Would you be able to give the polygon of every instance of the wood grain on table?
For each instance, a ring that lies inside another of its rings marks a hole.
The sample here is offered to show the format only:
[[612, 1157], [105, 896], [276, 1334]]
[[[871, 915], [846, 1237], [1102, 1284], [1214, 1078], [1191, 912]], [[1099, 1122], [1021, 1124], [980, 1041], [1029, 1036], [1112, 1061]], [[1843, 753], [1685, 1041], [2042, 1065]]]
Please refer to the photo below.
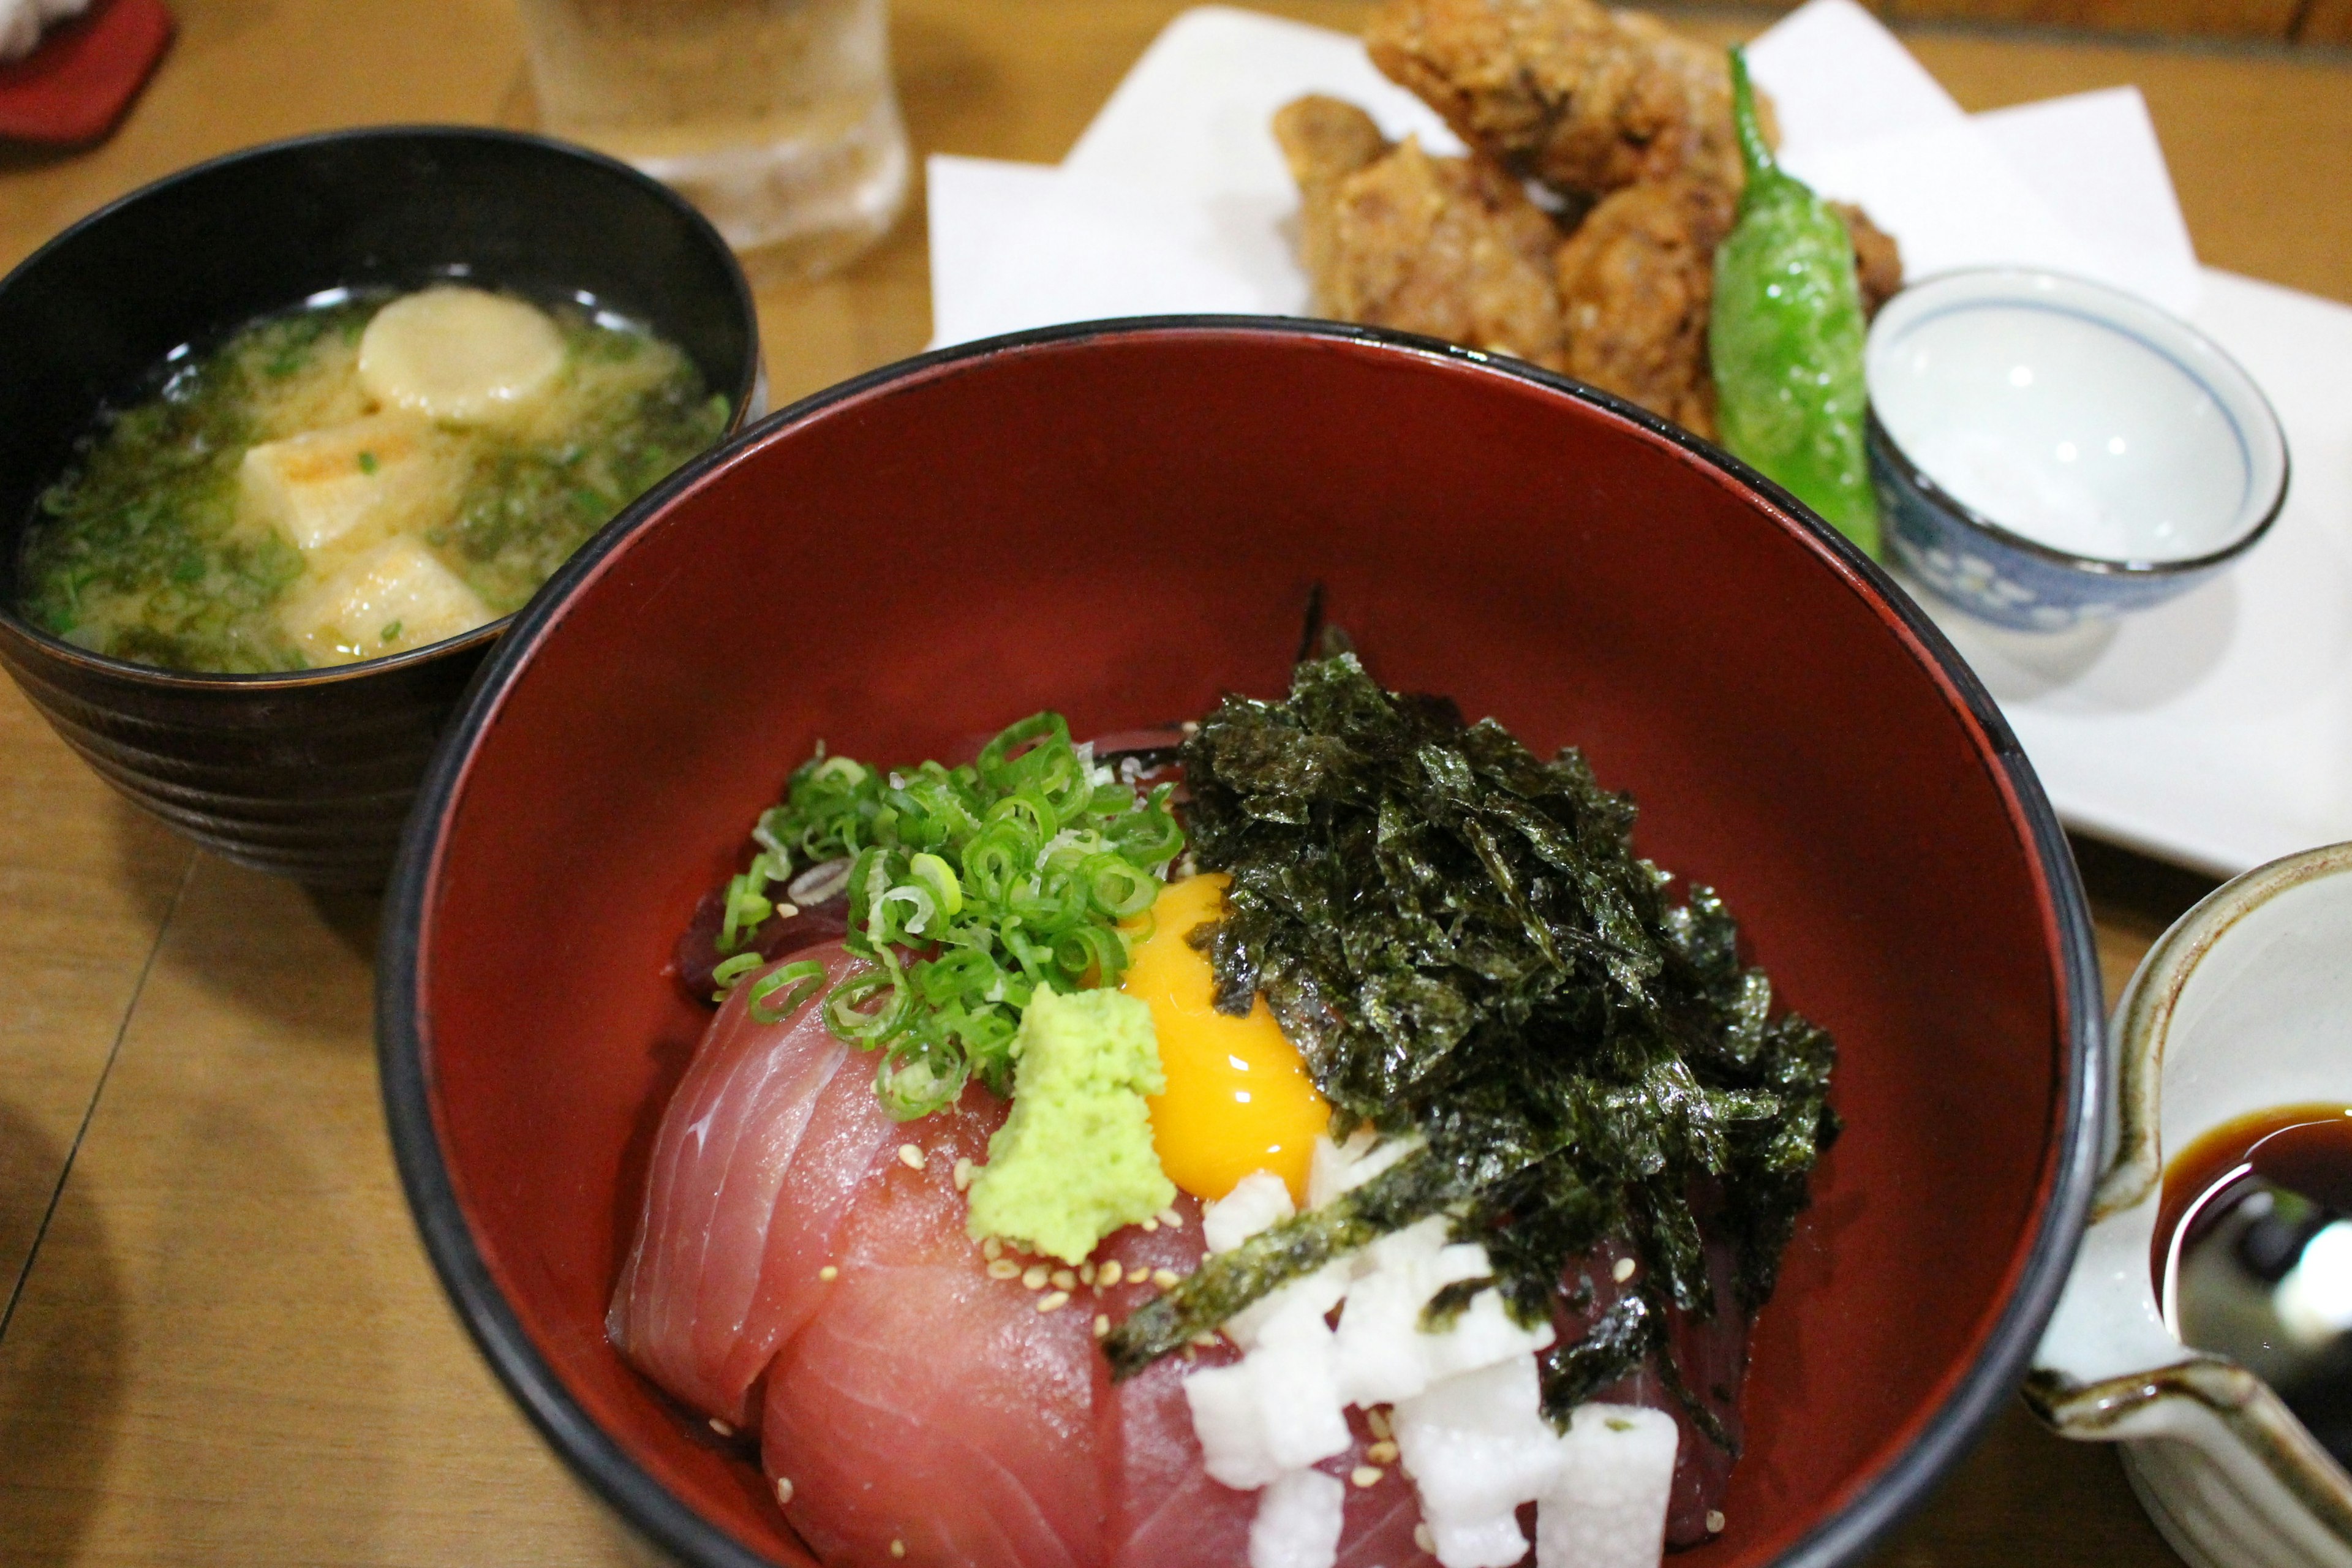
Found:
[[[0, 689], [0, 1564], [366, 1565], [629, 1563], [636, 1553], [528, 1429], [457, 1328], [424, 1259], [395, 1183], [377, 1100], [370, 1016], [373, 903], [310, 894], [193, 851], [110, 794], [6, 687]], [[317, 128], [383, 121], [533, 122], [512, 0], [175, 0], [181, 40], [120, 133], [99, 150], [66, 156], [0, 152], [0, 268], [11, 266], [66, 224], [145, 181], [217, 152]], [[2170, 49], [1969, 32], [1906, 34], [1922, 60], [1972, 110], [2132, 81], [2146, 93], [2200, 254], [2210, 264], [2352, 300], [2352, 60], [2272, 48]], [[1055, 161], [1176, 5], [1172, 0], [898, 0], [893, 26], [899, 84], [919, 150]], [[2014, 1407], [1878, 1560], [1909, 1567], [2170, 1563], [2106, 1450], [2050, 1438]], [[920, 202], [888, 241], [840, 278], [760, 289], [763, 342], [778, 404], [921, 348], [929, 329]], [[2210, 884], [2117, 851], [2082, 847], [2111, 995], [2154, 936]], [[1367, 8], [1352, 0], [1298, 0], [1265, 8], [1349, 28]], [[1759, 19], [1713, 12], [1684, 19], [1711, 37], [1752, 32]]]

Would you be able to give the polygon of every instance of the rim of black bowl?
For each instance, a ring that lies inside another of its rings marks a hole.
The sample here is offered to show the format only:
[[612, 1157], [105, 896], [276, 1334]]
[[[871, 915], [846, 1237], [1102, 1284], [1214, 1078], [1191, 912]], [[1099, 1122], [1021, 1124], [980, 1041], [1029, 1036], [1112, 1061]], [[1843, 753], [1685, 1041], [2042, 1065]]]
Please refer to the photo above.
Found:
[[[2015, 532], [1956, 496], [1925, 471], [1884, 426], [1873, 403], [1865, 404], [1866, 442], [1893, 467], [1901, 480], [1940, 508], [2006, 546], [2056, 566], [2103, 576], [2151, 580], [2201, 573], [2247, 552], [2265, 535], [2284, 510], [2292, 483], [2292, 449], [2275, 409], [2258, 381], [2210, 335], [2167, 310], [2094, 279], [2053, 268], [2012, 266], [1986, 266], [1941, 271], [1906, 285], [1903, 294], [1950, 279], [1979, 276], [2044, 277], [2116, 295], [2168, 320], [2241, 377], [2278, 438], [2281, 469], [2276, 488], [2255, 524], [2218, 549], [2195, 557], [2174, 559], [2109, 558], [2075, 554]], [[2169, 360], [2174, 356], [2144, 341], [2142, 345]], [[2129, 334], [2129, 328], [2110, 321], [2104, 323]]]
[[[320, 144], [426, 137], [456, 142], [485, 142], [527, 147], [588, 163], [621, 175], [682, 218], [728, 264], [724, 269], [751, 350], [730, 394], [731, 413], [714, 452], [742, 429], [762, 372], [756, 306], [748, 279], [728, 244], [706, 216], [677, 192], [623, 161], [584, 146], [539, 134], [499, 128], [427, 122], [331, 129], [230, 151], [173, 172], [117, 197], [58, 232], [0, 278], [0, 293], [49, 256], [121, 210], [161, 192], [239, 164]], [[305, 670], [247, 672], [176, 670], [103, 655], [65, 640], [23, 618], [7, 600], [0, 598], [0, 627], [24, 637], [65, 662], [128, 680], [184, 689], [293, 689], [331, 685], [420, 664], [494, 642], [525, 612], [519, 610], [444, 640], [379, 658]], [[603, 534], [630, 512], [625, 507], [574, 553], [583, 553], [601, 544]]]
[[471, 752], [538, 645], [561, 621], [572, 591], [622, 541], [704, 474], [770, 432], [893, 382], [995, 355], [1101, 340], [1194, 333], [1248, 333], [1346, 341], [1475, 367], [1544, 386], [1625, 418], [1759, 491], [1868, 590], [1881, 616], [1923, 647], [1948, 698], [1978, 725], [2024, 817], [2057, 936], [2064, 1081], [2053, 1121], [2047, 1192], [2025, 1258], [1977, 1354], [1897, 1453], [1858, 1480], [1829, 1514], [1775, 1560], [1776, 1568], [1833, 1568], [1854, 1562], [1922, 1501], [2018, 1386], [2063, 1286], [2085, 1224], [2096, 1173], [2107, 1082], [2103, 995], [2090, 919], [2074, 858], [2053, 809], [1994, 700], [1933, 622], [1880, 566], [1782, 488], [1703, 439], [1612, 395], [1524, 363], [1389, 330], [1284, 317], [1172, 315], [1090, 321], [1037, 329], [951, 347], [886, 366], [798, 401], [672, 474], [562, 566], [479, 671], [431, 762], [386, 894], [377, 977], [378, 1062], [395, 1161], [425, 1248], [468, 1333], [541, 1434], [586, 1485], [638, 1532], [694, 1568], [772, 1568], [772, 1560], [746, 1547], [669, 1491], [596, 1424], [533, 1343], [492, 1276], [466, 1221], [436, 1128], [417, 990], [421, 929], [446, 821]]

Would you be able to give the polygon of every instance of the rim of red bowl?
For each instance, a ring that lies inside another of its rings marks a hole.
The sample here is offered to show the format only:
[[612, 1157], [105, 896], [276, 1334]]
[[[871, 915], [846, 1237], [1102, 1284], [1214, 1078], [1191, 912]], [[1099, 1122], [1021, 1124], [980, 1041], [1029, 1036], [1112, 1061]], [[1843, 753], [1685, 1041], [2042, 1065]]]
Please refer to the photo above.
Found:
[[474, 1342], [533, 1425], [589, 1489], [645, 1538], [694, 1568], [773, 1568], [773, 1562], [711, 1522], [653, 1477], [589, 1415], [530, 1339], [482, 1258], [444, 1157], [419, 1015], [420, 959], [445, 830], [477, 745], [525, 665], [562, 623], [573, 595], [671, 502], [782, 428], [880, 390], [983, 359], [1093, 342], [1188, 333], [1307, 337], [1347, 342], [1533, 383], [1643, 427], [1761, 497], [1857, 586], [1889, 631], [1916, 649], [1925, 670], [1976, 734], [2032, 850], [2046, 935], [2054, 947], [2064, 1033], [2059, 1106], [2036, 1228], [1996, 1320], [1969, 1360], [1948, 1373], [1936, 1405], [1892, 1456], [1855, 1479], [1829, 1512], [1774, 1561], [1773, 1568], [1834, 1568], [1858, 1560], [1923, 1500], [2018, 1386], [2063, 1287], [2084, 1230], [2095, 1179], [2106, 1089], [2104, 1001], [2092, 925], [2073, 856], [2054, 811], [1996, 702], [1933, 622], [1877, 563], [1782, 488], [1722, 449], [1623, 399], [1528, 363], [1391, 330], [1301, 319], [1206, 314], [1127, 318], [1042, 328], [960, 345], [895, 363], [799, 400], [686, 465], [635, 502], [560, 568], [518, 616], [478, 674], [430, 764], [387, 891], [375, 988], [380, 1073], [395, 1163], [429, 1258]]

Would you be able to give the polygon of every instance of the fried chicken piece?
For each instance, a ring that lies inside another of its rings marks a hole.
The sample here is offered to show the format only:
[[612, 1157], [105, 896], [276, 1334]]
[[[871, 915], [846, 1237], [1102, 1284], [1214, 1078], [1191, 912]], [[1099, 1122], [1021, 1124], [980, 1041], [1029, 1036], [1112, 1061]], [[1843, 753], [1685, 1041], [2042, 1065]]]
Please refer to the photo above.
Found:
[[1333, 276], [1339, 263], [1337, 226], [1339, 185], [1349, 176], [1388, 155], [1392, 147], [1368, 112], [1341, 100], [1318, 94], [1296, 100], [1277, 111], [1272, 125], [1301, 195], [1300, 221], [1300, 258], [1313, 283], [1318, 307], [1326, 295], [1323, 280]]
[[[1713, 255], [1737, 220], [1737, 196], [1712, 180], [1687, 177], [1629, 186], [1603, 199], [1559, 248], [1557, 274], [1569, 337], [1567, 374], [1638, 404], [1710, 439], [1717, 436], [1716, 396], [1706, 343], [1714, 285]], [[1837, 205], [1853, 237], [1858, 280], [1866, 314], [1901, 287], [1902, 268], [1895, 240], [1873, 226], [1859, 207]]]
[[1865, 319], [1873, 318], [1882, 305], [1903, 287], [1904, 274], [1898, 241], [1871, 222], [1864, 209], [1856, 205], [1832, 202], [1829, 204], [1846, 224], [1854, 247], [1857, 280]]
[[1318, 312], [1335, 319], [1412, 331], [1560, 369], [1564, 363], [1564, 331], [1551, 267], [1559, 229], [1508, 174], [1486, 158], [1432, 158], [1412, 139], [1391, 146], [1362, 111], [1331, 98], [1310, 97], [1284, 107], [1274, 126], [1302, 194], [1301, 247]]
[[1602, 199], [1558, 251], [1557, 274], [1570, 336], [1567, 373], [1711, 438], [1716, 435], [1714, 386], [1708, 366], [1706, 335], [1712, 300], [1714, 252], [1733, 226], [1737, 198], [1713, 179], [1685, 177], [1628, 186]]
[[[1433, 107], [1468, 144], [1567, 195], [1600, 195], [1639, 182], [1665, 180], [1685, 174], [1709, 176], [1736, 192], [1744, 179], [1731, 123], [1728, 69], [1724, 52], [1684, 37], [1651, 16], [1604, 8], [1590, 0], [1391, 0], [1366, 27], [1366, 47], [1378, 68]], [[1759, 116], [1772, 137], [1769, 110], [1759, 93]]]

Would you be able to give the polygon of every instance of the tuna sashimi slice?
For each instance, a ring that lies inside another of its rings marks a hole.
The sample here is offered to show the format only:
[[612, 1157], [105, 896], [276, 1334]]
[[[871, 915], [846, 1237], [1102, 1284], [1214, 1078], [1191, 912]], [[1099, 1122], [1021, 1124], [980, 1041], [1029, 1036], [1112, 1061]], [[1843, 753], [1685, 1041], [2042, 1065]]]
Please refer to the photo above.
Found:
[[[1738, 1398], [1745, 1379], [1752, 1316], [1737, 1306], [1735, 1257], [1727, 1243], [1710, 1238], [1705, 1255], [1717, 1310], [1709, 1316], [1668, 1310], [1668, 1346], [1684, 1382], [1737, 1443], [1743, 1427]], [[1593, 1395], [1596, 1403], [1644, 1405], [1663, 1412], [1676, 1421], [1679, 1443], [1668, 1510], [1666, 1542], [1676, 1549], [1703, 1543], [1714, 1534], [1707, 1523], [1726, 1492], [1736, 1456], [1706, 1436], [1664, 1384], [1653, 1363], [1645, 1363], [1638, 1372]], [[1619, 1259], [1632, 1256], [1612, 1241], [1567, 1268], [1562, 1279], [1569, 1298], [1587, 1300], [1581, 1311], [1557, 1306], [1554, 1321], [1562, 1342], [1574, 1342], [1598, 1317], [1629, 1291], [1613, 1275]]]
[[[1129, 1379], [1108, 1386], [1100, 1418], [1109, 1507], [1108, 1568], [1243, 1568], [1260, 1494], [1224, 1487], [1206, 1475], [1182, 1379], [1200, 1368], [1232, 1364], [1240, 1352], [1221, 1339], [1215, 1345], [1163, 1359]], [[1421, 1517], [1415, 1492], [1388, 1447], [1379, 1447], [1363, 1412], [1349, 1410], [1350, 1448], [1316, 1467], [1347, 1485], [1337, 1568], [1435, 1568], [1435, 1561], [1413, 1539]], [[1102, 1293], [1104, 1310], [1121, 1318], [1153, 1292], [1133, 1282], [1161, 1268], [1183, 1275], [1198, 1267], [1204, 1245], [1195, 1200], [1183, 1196], [1176, 1205], [1181, 1226], [1148, 1232], [1132, 1226], [1107, 1239], [1096, 1258], [1121, 1263], [1123, 1283]]]
[[[1110, 1506], [1105, 1562], [1111, 1568], [1243, 1568], [1257, 1494], [1226, 1488], [1207, 1477], [1181, 1382], [1199, 1367], [1231, 1364], [1240, 1352], [1223, 1342], [1194, 1355], [1168, 1356], [1128, 1380], [1108, 1385], [1099, 1413], [1105, 1489]], [[1102, 1310], [1119, 1320], [1156, 1292], [1151, 1274], [1161, 1268], [1183, 1275], [1196, 1268], [1204, 1250], [1197, 1202], [1186, 1194], [1175, 1205], [1179, 1226], [1128, 1227], [1107, 1238], [1097, 1253], [1097, 1268], [1111, 1260], [1121, 1266], [1121, 1283], [1099, 1292]]]
[[959, 1564], [959, 1568], [1097, 1568], [1102, 1560], [1103, 1509], [1094, 1417], [1097, 1384], [1108, 1376], [1091, 1331], [1090, 1293], [1080, 1286], [1057, 1303], [1055, 1291], [990, 1275], [987, 1257], [966, 1235], [966, 1202], [952, 1174], [959, 1160], [984, 1161], [988, 1134], [1003, 1121], [1003, 1106], [976, 1088], [956, 1108], [898, 1127], [898, 1138], [914, 1155], [885, 1161], [869, 1174], [842, 1230], [824, 1301], [772, 1368], [766, 1386], [761, 1456], [793, 1524], [830, 1568], [901, 1568], [902, 1563]]
[[1349, 1414], [1353, 1442], [1349, 1452], [1323, 1462], [1318, 1468], [1349, 1482], [1338, 1568], [1437, 1568], [1435, 1558], [1418, 1542], [1422, 1518], [1416, 1489], [1393, 1455], [1394, 1444], [1374, 1438], [1363, 1412], [1351, 1409]]
[[[759, 1024], [747, 1012], [748, 982], [739, 986], [709, 1028], [656, 1131], [639, 1227], [607, 1317], [608, 1334], [632, 1363], [671, 1394], [702, 1412], [744, 1426], [753, 1416], [748, 1392], [784, 1342], [805, 1321], [820, 1296], [815, 1273], [869, 1167], [898, 1142], [893, 1125], [874, 1100], [868, 1071], [824, 1027], [813, 1002], [775, 1024]], [[857, 966], [836, 942], [794, 955], [821, 962], [832, 984]]]

